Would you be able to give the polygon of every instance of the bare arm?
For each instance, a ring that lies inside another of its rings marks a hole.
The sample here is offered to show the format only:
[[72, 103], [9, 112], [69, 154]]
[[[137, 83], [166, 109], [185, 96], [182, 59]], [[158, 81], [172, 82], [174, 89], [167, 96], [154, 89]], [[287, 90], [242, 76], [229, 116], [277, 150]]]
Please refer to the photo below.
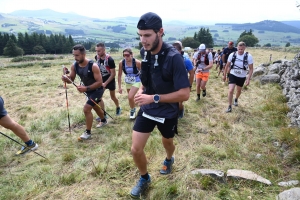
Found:
[[94, 78], [96, 81], [96, 82], [89, 86], [91, 90], [97, 89], [97, 88], [101, 87], [103, 83], [102, 78], [99, 67], [98, 66], [95, 62], [92, 67], [93, 75], [94, 73]]
[[137, 69], [140, 71], [141, 69], [141, 61], [137, 59], [135, 59]]
[[121, 89], [122, 74], [122, 70], [123, 72], [122, 67], [122, 59], [119, 63], [118, 78], [118, 84], [120, 94], [121, 92], [122, 87]]
[[246, 86], [250, 84], [250, 80], [252, 76], [254, 68], [253, 70], [253, 64], [249, 64], [249, 71], [245, 84]]
[[[160, 101], [158, 102], [167, 103], [175, 103], [185, 101], [189, 99], [190, 92], [190, 88], [188, 86], [187, 88], [183, 88], [177, 91], [167, 94], [159, 94], [160, 96]], [[153, 97], [155, 96], [153, 95], [141, 94], [137, 94], [134, 99], [135, 101], [139, 106], [149, 104], [154, 102]]]
[[192, 86], [194, 80], [194, 76], [195, 72], [194, 74], [194, 69], [190, 69], [192, 70], [188, 71], [189, 75], [189, 78], [190, 86]]

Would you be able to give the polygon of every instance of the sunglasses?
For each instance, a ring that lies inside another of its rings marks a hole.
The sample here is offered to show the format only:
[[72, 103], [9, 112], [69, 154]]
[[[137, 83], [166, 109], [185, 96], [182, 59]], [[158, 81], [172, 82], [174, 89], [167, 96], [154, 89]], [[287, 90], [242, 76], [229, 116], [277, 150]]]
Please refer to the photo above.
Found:
[[123, 54], [123, 57], [130, 57], [130, 54]]

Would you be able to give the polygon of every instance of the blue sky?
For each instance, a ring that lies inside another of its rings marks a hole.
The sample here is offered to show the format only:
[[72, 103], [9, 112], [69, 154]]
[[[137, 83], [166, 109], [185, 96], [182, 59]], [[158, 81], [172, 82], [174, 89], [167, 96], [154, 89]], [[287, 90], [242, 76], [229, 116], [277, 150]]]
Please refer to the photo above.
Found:
[[295, 0], [259, 0], [261, 1], [255, 0], [205, 0], [151, 0], [147, 1], [125, 0], [108, 0], [104, 1], [98, 0], [74, 0], [70, 1], [66, 0], [0, 0], [0, 13], [9, 13], [18, 10], [29, 10], [50, 9], [61, 12], [74, 12], [81, 15], [103, 19], [109, 19], [117, 17], [121, 17], [130, 16], [139, 17], [143, 14], [150, 11], [156, 13], [162, 17], [163, 21], [166, 20], [197, 21], [205, 24], [222, 23], [252, 23], [264, 20], [274, 20], [278, 21], [295, 20], [300, 20], [300, 10], [296, 7], [297, 1]]

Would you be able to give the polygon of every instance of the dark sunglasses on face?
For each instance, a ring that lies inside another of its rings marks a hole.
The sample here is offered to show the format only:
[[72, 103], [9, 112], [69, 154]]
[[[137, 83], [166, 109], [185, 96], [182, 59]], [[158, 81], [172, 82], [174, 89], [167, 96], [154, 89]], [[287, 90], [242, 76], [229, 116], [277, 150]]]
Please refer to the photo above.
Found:
[[130, 54], [123, 54], [123, 57], [130, 57]]

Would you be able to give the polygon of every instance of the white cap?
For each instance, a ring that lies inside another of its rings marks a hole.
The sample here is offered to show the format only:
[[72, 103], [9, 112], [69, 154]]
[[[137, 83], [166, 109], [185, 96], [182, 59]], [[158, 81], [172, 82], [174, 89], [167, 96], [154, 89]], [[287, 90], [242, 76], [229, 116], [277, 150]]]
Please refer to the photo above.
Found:
[[206, 48], [205, 44], [200, 44], [199, 48], [197, 49], [202, 50], [206, 50]]
[[177, 43], [180, 44], [180, 45], [182, 49], [182, 43], [180, 41], [176, 41], [173, 43]]

